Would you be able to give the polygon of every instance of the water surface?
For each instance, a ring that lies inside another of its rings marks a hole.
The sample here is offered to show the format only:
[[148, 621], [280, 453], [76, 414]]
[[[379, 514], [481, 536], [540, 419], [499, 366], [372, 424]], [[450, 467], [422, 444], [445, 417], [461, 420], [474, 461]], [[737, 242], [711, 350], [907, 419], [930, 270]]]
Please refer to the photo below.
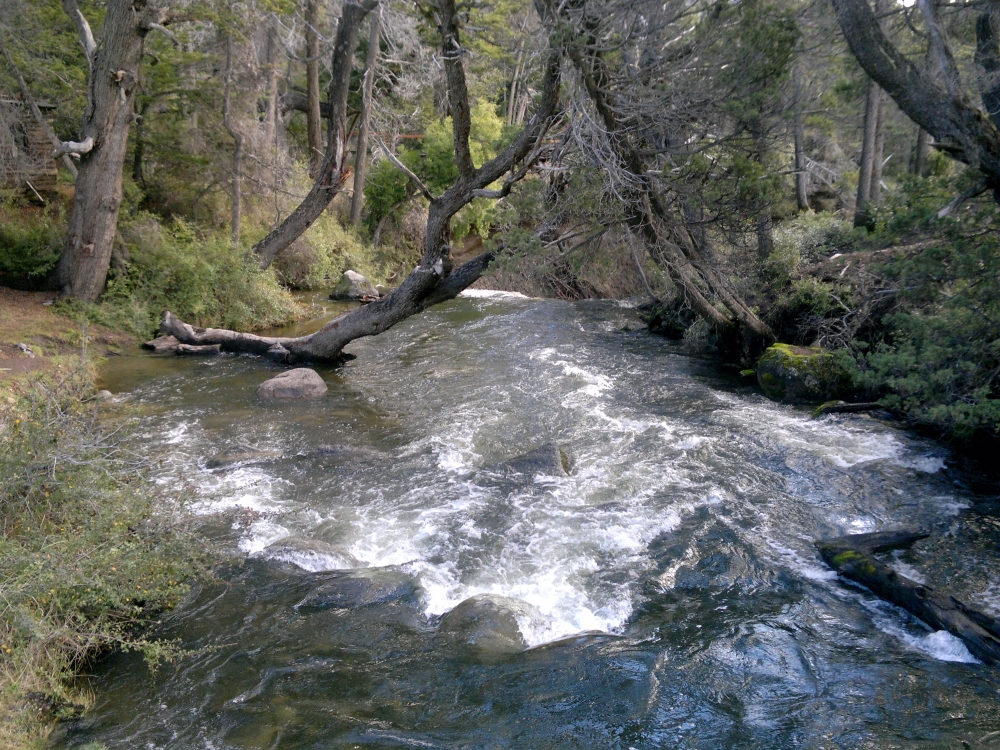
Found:
[[[503, 295], [456, 299], [348, 349], [359, 357], [337, 369], [318, 368], [331, 389], [323, 400], [262, 404], [254, 391], [280, 368], [253, 358], [119, 358], [108, 371], [105, 386], [141, 405], [146, 443], [165, 457], [157, 481], [187, 486], [196, 508], [248, 556], [288, 535], [326, 542], [339, 554], [300, 559], [305, 569], [252, 559], [226, 569], [218, 583], [197, 590], [158, 632], [197, 652], [151, 677], [135, 655], [115, 655], [97, 664], [92, 684], [97, 704], [84, 720], [65, 729], [57, 744], [139, 748], [555, 748], [1000, 747], [1000, 670], [975, 663], [960, 641], [927, 627], [829, 572], [813, 548], [815, 539], [912, 525], [933, 528], [935, 536], [892, 558], [897, 569], [1000, 615], [1000, 523], [978, 512], [942, 448], [863, 414], [811, 418], [806, 410], [769, 403], [748, 383], [642, 330], [625, 303], [539, 301]], [[439, 617], [479, 592], [517, 597], [535, 608], [518, 623], [529, 649], [512, 654], [473, 648], [441, 632]], [[505, 479], [489, 467], [548, 441], [561, 444], [572, 462], [571, 475]], [[323, 608], [300, 606], [319, 587], [360, 581], [389, 581], [377, 593]], [[207, 458], [237, 443], [279, 452], [283, 457], [218, 472], [204, 468]]]

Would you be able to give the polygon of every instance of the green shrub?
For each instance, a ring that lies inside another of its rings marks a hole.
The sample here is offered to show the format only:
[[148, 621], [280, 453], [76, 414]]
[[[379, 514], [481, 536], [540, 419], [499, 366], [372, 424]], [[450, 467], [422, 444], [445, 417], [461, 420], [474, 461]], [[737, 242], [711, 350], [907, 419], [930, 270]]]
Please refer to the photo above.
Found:
[[85, 700], [70, 684], [78, 669], [99, 652], [114, 648], [140, 649], [152, 660], [171, 656], [171, 644], [144, 640], [141, 629], [178, 602], [203, 564], [189, 537], [165, 519], [173, 501], [145, 479], [139, 454], [130, 448], [126, 421], [99, 414], [90, 375], [82, 367], [56, 379], [16, 384], [0, 405], [0, 553], [0, 702], [7, 723], [31, 694], [42, 694], [55, 706], [70, 707]]
[[61, 255], [65, 233], [63, 216], [52, 210], [25, 215], [19, 213], [12, 207], [4, 207], [0, 212], [0, 277], [15, 283], [21, 280], [39, 281], [54, 271]]
[[152, 215], [141, 213], [120, 226], [128, 257], [110, 275], [105, 293], [97, 306], [60, 301], [62, 311], [76, 315], [84, 315], [93, 322], [130, 331], [140, 337], [150, 336], [157, 329], [160, 316], [167, 309], [194, 325], [253, 330], [285, 324], [300, 315], [300, 309], [291, 296], [279, 283], [273, 271], [260, 269], [246, 250], [233, 249], [227, 237], [220, 234], [199, 235], [192, 225], [176, 218], [169, 226], [162, 226]]

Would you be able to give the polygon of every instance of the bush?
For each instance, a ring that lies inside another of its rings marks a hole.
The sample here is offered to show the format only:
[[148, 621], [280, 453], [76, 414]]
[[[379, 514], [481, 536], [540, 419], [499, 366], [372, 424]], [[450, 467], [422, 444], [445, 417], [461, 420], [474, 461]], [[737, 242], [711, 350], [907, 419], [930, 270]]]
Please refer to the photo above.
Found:
[[169, 309], [187, 322], [197, 325], [252, 330], [282, 325], [298, 317], [300, 309], [292, 297], [279, 283], [273, 271], [260, 269], [247, 251], [232, 248], [228, 238], [218, 234], [199, 235], [191, 225], [177, 218], [165, 228], [150, 214], [141, 213], [120, 227], [125, 244], [122, 261], [110, 274], [106, 290], [99, 304], [90, 305], [68, 302], [59, 302], [61, 310], [73, 315], [84, 315], [93, 322], [131, 332], [140, 337], [147, 337], [156, 331], [163, 310]]
[[64, 236], [64, 218], [52, 209], [41, 212], [22, 213], [13, 206], [4, 206], [0, 211], [0, 281], [16, 287], [35, 288], [43, 285], [45, 280], [55, 269], [61, 255]]
[[151, 661], [171, 656], [171, 645], [144, 640], [141, 630], [161, 612], [174, 606], [187, 591], [189, 580], [202, 566], [189, 539], [163, 519], [172, 502], [144, 478], [139, 454], [130, 450], [124, 421], [100, 418], [89, 375], [82, 367], [54, 382], [40, 380], [15, 386], [0, 407], [0, 523], [0, 568], [3, 578], [0, 614], [0, 701], [6, 722], [0, 736], [10, 746], [22, 744], [11, 739], [18, 716], [30, 732], [31, 720], [25, 713], [25, 700], [35, 694], [45, 696], [45, 703], [68, 712], [85, 699], [70, 686], [76, 671], [97, 653], [117, 647], [142, 650]]

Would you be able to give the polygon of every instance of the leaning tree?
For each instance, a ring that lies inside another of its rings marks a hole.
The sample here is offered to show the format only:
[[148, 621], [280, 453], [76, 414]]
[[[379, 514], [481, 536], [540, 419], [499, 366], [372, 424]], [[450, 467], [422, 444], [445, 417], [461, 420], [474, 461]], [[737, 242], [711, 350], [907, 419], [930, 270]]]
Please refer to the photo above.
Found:
[[[536, 112], [507, 148], [477, 168], [470, 149], [471, 112], [460, 33], [460, 19], [455, 0], [438, 0], [435, 15], [441, 39], [440, 56], [443, 62], [453, 130], [454, 155], [459, 177], [441, 195], [434, 195], [412, 171], [386, 149], [386, 156], [406, 175], [429, 202], [422, 260], [397, 288], [385, 297], [336, 318], [312, 335], [294, 338], [269, 337], [221, 329], [204, 329], [191, 326], [165, 311], [160, 331], [190, 345], [221, 345], [222, 350], [265, 355], [279, 362], [338, 360], [345, 345], [360, 337], [376, 335], [428, 307], [454, 297], [480, 277], [494, 257], [494, 251], [485, 252], [459, 266], [453, 267], [450, 244], [450, 219], [476, 198], [500, 199], [508, 195], [513, 185], [525, 177], [546, 151], [545, 136], [559, 113], [560, 51], [552, 48], [547, 54]], [[344, 179], [342, 147], [329, 139], [325, 180]], [[310, 215], [326, 196], [321, 196], [311, 203], [308, 196], [294, 221], [302, 232], [315, 217]], [[282, 231], [280, 226], [271, 235]]]

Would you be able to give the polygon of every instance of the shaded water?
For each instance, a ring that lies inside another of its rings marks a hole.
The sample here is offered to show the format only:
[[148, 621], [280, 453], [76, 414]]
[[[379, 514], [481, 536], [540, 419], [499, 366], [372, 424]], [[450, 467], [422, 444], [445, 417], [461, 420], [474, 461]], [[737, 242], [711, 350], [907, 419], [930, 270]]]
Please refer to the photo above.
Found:
[[[190, 482], [197, 510], [215, 519], [247, 554], [289, 535], [327, 542], [338, 552], [295, 558], [307, 569], [252, 557], [191, 597], [158, 631], [197, 652], [151, 677], [134, 654], [105, 658], [94, 671], [95, 709], [62, 732], [57, 744], [74, 748], [92, 741], [128, 748], [457, 748], [1000, 747], [1000, 669], [975, 664], [962, 644], [832, 575], [813, 549], [814, 540], [844, 533], [922, 525], [937, 533], [894, 559], [898, 569], [998, 614], [1000, 523], [970, 508], [973, 499], [947, 468], [945, 450], [863, 415], [810, 419], [807, 411], [766, 402], [753, 388], [638, 328], [634, 312], [619, 303], [537, 301], [508, 296], [459, 298], [350, 348], [359, 358], [323, 375], [331, 390], [319, 401], [263, 405], [254, 389], [279, 368], [252, 358], [121, 358], [108, 370], [106, 386], [143, 405], [150, 449], [166, 451], [160, 482]], [[517, 623], [529, 649], [514, 653], [472, 647], [439, 628], [439, 617], [468, 597], [486, 591], [528, 601]], [[570, 476], [502, 477], [490, 466], [554, 439], [573, 463]], [[239, 442], [283, 453], [282, 458], [215, 472], [204, 469], [207, 458]], [[354, 556], [353, 571], [332, 571]]]

